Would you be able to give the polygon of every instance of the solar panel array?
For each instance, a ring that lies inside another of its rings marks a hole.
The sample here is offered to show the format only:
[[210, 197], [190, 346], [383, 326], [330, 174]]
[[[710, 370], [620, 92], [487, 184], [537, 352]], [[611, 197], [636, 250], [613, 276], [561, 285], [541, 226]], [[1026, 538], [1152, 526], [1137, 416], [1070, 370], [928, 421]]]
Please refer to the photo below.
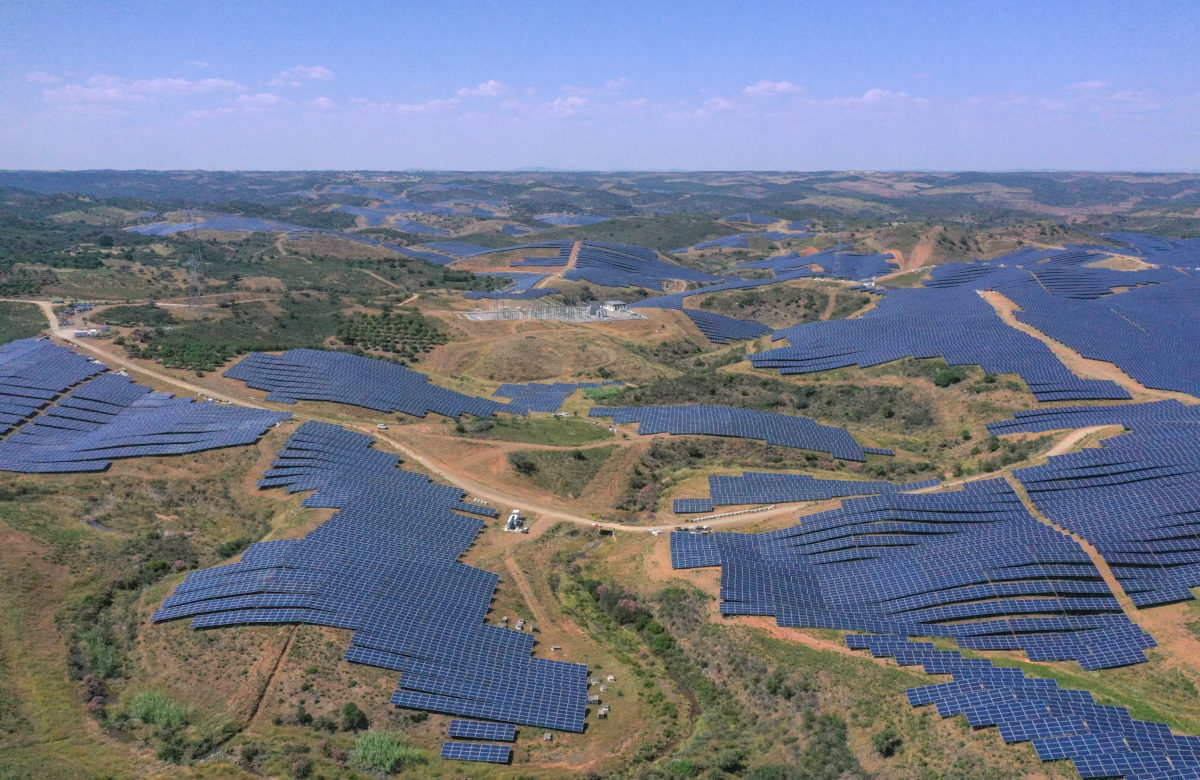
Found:
[[662, 261], [653, 249], [638, 246], [590, 241], [583, 241], [577, 254], [574, 267], [569, 269], [564, 275], [567, 280], [587, 281], [604, 286], [621, 287], [637, 286], [652, 289], [663, 289], [664, 283], [670, 280], [681, 280], [700, 283], [721, 281], [720, 277]]
[[682, 247], [673, 251], [674, 254], [684, 253], [690, 250], [694, 250], [699, 251], [714, 248], [749, 248], [749, 237], [754, 234], [742, 233], [738, 233], [700, 242], [690, 247]]
[[442, 746], [440, 757], [444, 760], [454, 760], [506, 764], [511, 760], [512, 752], [511, 746], [473, 743], [445, 742]]
[[556, 242], [558, 251], [555, 256], [549, 257], [528, 256], [511, 263], [511, 267], [523, 267], [527, 266], [538, 267], [562, 267], [568, 264], [573, 247], [573, 241]]
[[741, 476], [725, 475], [710, 475], [708, 479], [711, 499], [676, 499], [674, 511], [679, 512], [680, 502], [707, 502], [708, 508], [688, 511], [711, 511], [712, 507], [751, 504], [775, 504], [826, 500], [837, 497], [861, 496], [910, 491], [936, 486], [941, 483], [936, 479], [903, 484], [880, 481], [818, 479], [805, 474], [761, 472], [744, 472]]
[[1093, 406], [1054, 407], [1019, 411], [1011, 419], [987, 424], [987, 430], [996, 436], [1013, 433], [1035, 433], [1058, 430], [1120, 424], [1130, 428], [1136, 428], [1145, 423], [1168, 422], [1200, 422], [1200, 405], [1186, 406], [1174, 399], [1146, 403]]
[[448, 255], [456, 259], [461, 259], [489, 252], [489, 248], [458, 241], [442, 241], [425, 243], [417, 245], [418, 249], [437, 252]]
[[557, 412], [570, 395], [577, 390], [613, 386], [621, 386], [625, 382], [613, 381], [611, 382], [551, 383], [503, 384], [492, 394], [494, 397], [510, 399], [510, 407], [514, 410], [541, 412]]
[[565, 261], [569, 256], [574, 246], [574, 241], [567, 239], [558, 239], [512, 246], [491, 248], [476, 254], [478, 255], [491, 254], [525, 250], [553, 249], [558, 251], [558, 257]]
[[762, 214], [747, 212], [740, 212], [725, 217], [719, 218], [723, 221], [732, 222], [743, 224], [764, 225], [771, 224], [779, 220], [778, 218]]
[[289, 492], [313, 491], [303, 505], [340, 510], [304, 538], [253, 544], [236, 563], [190, 573], [152, 618], [155, 622], [191, 617], [194, 628], [252, 624], [306, 623], [354, 630], [345, 659], [403, 673], [391, 701], [397, 706], [488, 720], [582, 732], [587, 692], [587, 666], [532, 657], [534, 635], [484, 623], [499, 577], [458, 562], [484, 523], [463, 513], [494, 516], [496, 511], [463, 501], [462, 489], [433, 483], [426, 476], [398, 468], [400, 458], [371, 448], [373, 438], [324, 423], [308, 422], [291, 437], [259, 484], [260, 488], [286, 487]]
[[49, 341], [31, 338], [13, 341], [0, 346], [0, 435], [4, 434], [47, 405], [62, 392], [84, 380], [106, 370], [106, 366]]
[[942, 718], [964, 715], [971, 727], [997, 726], [1005, 743], [1030, 742], [1043, 762], [1070, 758], [1083, 778], [1126, 778], [1130, 780], [1194, 780], [1200, 776], [1200, 737], [1175, 735], [1165, 724], [1134, 719], [1125, 707], [1097, 704], [1089, 691], [1060, 688], [1054, 679], [1029, 678], [1017, 667], [997, 667], [984, 658], [964, 658], [960, 653], [936, 649], [931, 643], [911, 641], [900, 635], [847, 635], [848, 647], [869, 650], [875, 658], [893, 658], [901, 666], [921, 666], [927, 674], [952, 674], [952, 681], [906, 690], [908, 701], [914, 707], [934, 705]]
[[[938, 267], [926, 286], [945, 289], [966, 285], [1000, 291], [1020, 307], [1015, 317], [1090, 358], [1113, 363], [1141, 383], [1152, 387], [1192, 393], [1200, 393], [1200, 348], [1196, 336], [1200, 326], [1200, 278], [1189, 268], [1153, 267], [1135, 271], [1118, 271], [1093, 265], [1106, 256], [1102, 248], [1074, 245], [1063, 250], [1025, 249], [989, 261]], [[1200, 263], [1200, 242], [1130, 235], [1149, 259], [1195, 266]], [[1114, 295], [1113, 288], [1131, 288]]]
[[469, 291], [463, 296], [468, 299], [511, 299], [528, 300], [559, 293], [559, 289], [549, 288], [533, 289], [536, 284], [549, 276], [549, 274], [527, 273], [508, 271], [478, 273], [477, 276], [496, 276], [510, 278], [512, 283], [500, 290], [486, 291]]
[[1125, 232], [1102, 233], [1103, 238], [1127, 244], [1137, 250], [1149, 262], [1172, 266], [1187, 267], [1195, 267], [1200, 256], [1200, 239], [1195, 238], [1185, 239], [1165, 238], [1144, 234]]
[[618, 407], [593, 407], [588, 414], [594, 417], [614, 417], [614, 424], [639, 423], [639, 435], [663, 433], [678, 435], [710, 435], [763, 440], [769, 444], [825, 452], [844, 460], [865, 461], [864, 451], [847, 430], [819, 424], [812, 419], [790, 415], [729, 407], [702, 405], [680, 405], [674, 406]]
[[760, 534], [671, 535], [671, 555], [674, 568], [721, 565], [722, 615], [773, 615], [780, 626], [852, 630], [912, 636], [951, 636], [961, 647], [977, 650], [1023, 650], [1033, 661], [1076, 660], [1087, 670], [1144, 662], [1144, 649], [1155, 646], [1154, 640], [1127, 618], [1094, 564], [1077, 542], [1031, 517], [1004, 479], [968, 483], [962, 491], [930, 494], [893, 493], [845, 501], [839, 509], [804, 517], [801, 526]]
[[790, 346], [759, 352], [748, 357], [756, 368], [777, 368], [784, 374], [805, 373], [855, 365], [864, 368], [904, 358], [942, 358], [952, 365], [979, 365], [989, 373], [1018, 373], [1039, 400], [1126, 399], [1131, 396], [1112, 381], [1083, 379], [1068, 371], [1047, 346], [1034, 337], [1006, 325], [987, 302], [968, 287], [945, 288], [893, 289], [880, 299], [876, 308], [856, 319], [809, 323], [777, 331], [776, 338], [787, 338]]
[[99, 471], [107, 469], [113, 459], [133, 457], [175, 455], [253, 443], [269, 427], [292, 416], [288, 413], [220, 405], [153, 392], [150, 387], [136, 384], [122, 375], [105, 373], [81, 385], [0, 443], [0, 470], [33, 473]]
[[598, 223], [608, 221], [610, 217], [590, 215], [559, 213], [545, 213], [537, 215], [533, 218], [540, 222], [551, 225], [560, 226], [584, 226]]
[[444, 266], [454, 262], [456, 258], [451, 256], [433, 252], [403, 247], [388, 247], [393, 249], [398, 253], [408, 257], [425, 261], [435, 265]]
[[798, 275], [813, 275], [852, 280], [864, 280], [888, 273], [899, 268], [889, 253], [862, 254], [846, 251], [835, 247], [812, 254], [789, 253], [746, 263], [739, 266], [734, 270], [772, 270], [778, 280], [786, 276], [794, 278]]
[[753, 321], [738, 319], [702, 310], [684, 308], [683, 311], [711, 343], [728, 344], [730, 340], [753, 340], [771, 332], [771, 328]]
[[[1081, 299], [1051, 294], [1039, 286], [1005, 290], [1006, 294], [1022, 308], [1018, 318], [1091, 359], [1114, 363], [1130, 376], [1148, 387], [1200, 394], [1200, 276], [1186, 276], [1173, 269], [1137, 273], [1146, 281], [1168, 273], [1170, 280], [1129, 290], [1120, 294]], [[1137, 283], [1135, 274], [1110, 271], [1109, 274], [1123, 275], [1111, 283], [1123, 285]], [[1200, 253], [1196, 253], [1192, 262], [1200, 264]]]
[[[978, 364], [995, 373], [1020, 373], [1040, 400], [1125, 399], [1129, 396], [1110, 382], [1081, 380], [1070, 373], [1035, 339], [1004, 325], [985, 301], [979, 300], [975, 290], [998, 290], [1020, 307], [1015, 317], [1090, 358], [1114, 363], [1144, 385], [1200, 394], [1200, 278], [1189, 268], [1150, 267], [1135, 271], [1119, 271], [1094, 265], [1106, 256], [1102, 247], [1073, 245], [1061, 250], [1027, 247], [987, 261], [948, 264], [935, 268], [921, 290], [890, 290], [876, 310], [857, 320], [794, 327], [778, 332], [796, 347], [753, 358], [761, 365], [802, 372], [847, 365], [872, 365], [905, 356], [944, 358], [956, 364]], [[1164, 259], [1191, 266], [1200, 265], [1200, 243], [1131, 236], [1148, 259]], [[794, 272], [801, 263], [818, 261], [822, 255], [784, 256], [746, 264], [743, 268], [773, 268]], [[955, 322], [955, 329], [942, 326], [945, 321]]]
[[774, 279], [742, 279], [734, 277], [724, 277], [718, 283], [695, 289], [646, 298], [630, 303], [630, 308], [656, 308], [682, 310], [685, 298], [704, 295], [730, 290], [749, 289], [776, 283]]
[[508, 411], [507, 406], [487, 399], [467, 395], [430, 384], [428, 376], [396, 364], [344, 353], [305, 349], [292, 349], [280, 355], [252, 353], [224, 372], [224, 376], [243, 381], [255, 389], [270, 391], [267, 400], [291, 404], [299, 400], [329, 401], [359, 406], [385, 412], [396, 411], [420, 417], [431, 411], [454, 419], [465, 413], [486, 418], [499, 411]]
[[711, 499], [695, 498], [677, 498], [673, 500], [673, 512], [677, 514], [685, 514], [708, 513], [714, 511], [714, 503]]
[[451, 721], [448, 732], [450, 737], [462, 739], [479, 739], [512, 742], [516, 737], [516, 726], [512, 724], [455, 719]]
[[[1084, 538], [1099, 551], [1134, 604], [1141, 608], [1192, 599], [1191, 587], [1200, 586], [1200, 419], [1200, 408], [1168, 401], [1151, 404], [1099, 407], [1094, 410], [1070, 410], [1062, 414], [1073, 422], [1092, 424], [1118, 423], [1134, 430], [1102, 442], [1102, 447], [1051, 457], [1045, 465], [1017, 470], [1015, 474], [1037, 507], [1054, 522]], [[1048, 424], [1046, 414], [1029, 419], [1028, 429], [1036, 430]], [[1004, 432], [1023, 430], [1018, 416], [1015, 424], [1004, 424]]]

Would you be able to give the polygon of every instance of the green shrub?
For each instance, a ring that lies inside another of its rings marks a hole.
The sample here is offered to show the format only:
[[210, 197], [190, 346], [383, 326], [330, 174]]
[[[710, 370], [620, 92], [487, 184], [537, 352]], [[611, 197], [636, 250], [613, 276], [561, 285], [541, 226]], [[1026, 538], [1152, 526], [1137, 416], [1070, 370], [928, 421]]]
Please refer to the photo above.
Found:
[[368, 718], [362, 710], [353, 702], [347, 702], [342, 709], [342, 729], [348, 731], [360, 731], [366, 729], [369, 724]]
[[182, 728], [190, 719], [195, 710], [172, 700], [155, 690], [147, 689], [138, 693], [129, 704], [128, 711], [130, 715], [146, 724], [158, 726], [170, 730]]
[[348, 756], [348, 764], [351, 768], [363, 771], [378, 771], [390, 773], [398, 772], [425, 762], [424, 754], [419, 750], [409, 745], [397, 734], [389, 732], [371, 732], [358, 736]]
[[693, 778], [699, 776], [701, 769], [696, 763], [690, 760], [683, 759], [672, 762], [668, 767], [668, 772], [671, 777], [680, 779]]
[[884, 758], [888, 758], [894, 755], [898, 749], [903, 744], [903, 740], [899, 734], [893, 727], [889, 726], [878, 732], [873, 735], [872, 740], [873, 745], [877, 753]]
[[532, 475], [538, 471], [538, 467], [529, 454], [521, 451], [510, 452], [508, 458], [510, 465], [519, 473], [525, 475]]

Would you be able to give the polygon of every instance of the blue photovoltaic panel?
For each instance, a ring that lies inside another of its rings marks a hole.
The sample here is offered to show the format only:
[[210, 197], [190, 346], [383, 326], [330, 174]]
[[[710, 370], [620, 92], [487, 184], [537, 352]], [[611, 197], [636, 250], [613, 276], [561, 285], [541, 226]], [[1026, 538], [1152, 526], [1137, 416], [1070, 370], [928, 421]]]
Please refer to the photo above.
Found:
[[574, 266], [565, 272], [564, 277], [569, 280], [586, 281], [605, 286], [620, 287], [634, 286], [661, 290], [666, 282], [674, 280], [701, 283], [722, 281], [720, 277], [662, 261], [653, 249], [638, 246], [590, 241], [583, 241], [577, 253]]
[[554, 288], [544, 288], [534, 289], [534, 286], [544, 279], [550, 274], [526, 273], [507, 271], [495, 272], [479, 273], [478, 276], [496, 276], [508, 278], [512, 280], [510, 284], [501, 290], [483, 291], [469, 291], [463, 295], [468, 299], [510, 299], [529, 300], [561, 292]]
[[467, 414], [488, 418], [496, 412], [509, 411], [506, 405], [487, 399], [470, 396], [433, 385], [426, 375], [389, 362], [342, 353], [307, 349], [293, 349], [281, 355], [252, 353], [224, 372], [224, 376], [244, 381], [253, 388], [270, 391], [269, 400], [285, 403], [307, 400], [331, 401], [384, 411], [396, 411], [420, 417], [431, 411], [451, 418]]
[[696, 511], [712, 511], [712, 507], [751, 504], [771, 504], [818, 501], [839, 497], [861, 496], [910, 491], [936, 486], [940, 480], [934, 479], [905, 484], [863, 480], [837, 480], [817, 479], [808, 475], [764, 472], [744, 472], [741, 476], [725, 475], [712, 475], [708, 477], [711, 499], [677, 499], [676, 503], [683, 501], [700, 501], [709, 508]]
[[494, 397], [510, 399], [510, 405], [515, 410], [542, 412], [557, 412], [570, 395], [577, 390], [610, 386], [622, 386], [624, 382], [614, 381], [612, 382], [555, 383], [547, 384], [538, 383], [516, 384], [504, 384], [493, 393]]
[[1186, 406], [1173, 401], [1093, 407], [1064, 407], [1018, 413], [1015, 418], [988, 426], [994, 434], [1117, 424], [1129, 431], [1102, 442], [1102, 446], [1049, 458], [1045, 465], [1014, 471], [1036, 506], [1051, 520], [1095, 545], [1136, 607], [1148, 607], [1192, 599], [1191, 588], [1200, 586], [1200, 406]]
[[844, 501], [841, 508], [804, 517], [801, 526], [760, 534], [671, 534], [671, 556], [675, 569], [720, 565], [722, 614], [773, 615], [781, 626], [840, 629], [917, 636], [952, 637], [961, 647], [979, 650], [1023, 650], [1032, 661], [1077, 660], [1086, 670], [1144, 662], [1144, 649], [1155, 646], [1153, 639], [1128, 619], [1080, 544], [1032, 518], [1004, 479], [967, 483], [961, 491], [923, 494], [893, 493]]
[[743, 224], [762, 225], [767, 225], [778, 221], [778, 218], [762, 214], [747, 212], [740, 212], [723, 217], [722, 216], [721, 221], [731, 222]]
[[472, 743], [444, 742], [442, 747], [441, 758], [445, 760], [456, 760], [507, 764], [511, 759], [512, 752], [510, 746]]
[[450, 737], [462, 739], [477, 739], [512, 742], [515, 738], [516, 732], [516, 726], [511, 724], [475, 721], [455, 719], [451, 721], [448, 733]]
[[745, 263], [734, 270], [772, 270], [777, 280], [792, 277], [806, 271], [810, 275], [855, 280], [865, 280], [889, 273], [899, 268], [890, 254], [859, 254], [834, 247], [814, 254], [791, 253]]
[[846, 429], [821, 425], [810, 419], [791, 415], [730, 407], [692, 405], [686, 406], [612, 407], [593, 407], [588, 414], [594, 417], [614, 417], [614, 424], [638, 423], [640, 436], [661, 433], [723, 436], [758, 439], [770, 444], [825, 452], [846, 460], [865, 461], [864, 451]]
[[595, 224], [609, 220], [609, 217], [590, 215], [571, 214], [561, 213], [545, 213], [536, 215], [533, 218], [540, 222], [551, 225], [560, 226], [583, 226]]
[[927, 673], [953, 675], [953, 681], [907, 690], [911, 706], [935, 705], [942, 718], [962, 714], [973, 727], [996, 725], [1007, 743], [1030, 741], [1042, 761], [1071, 759], [1082, 777], [1124, 777], [1133, 780], [1193, 780], [1200, 775], [1200, 737], [1175, 735], [1165, 724], [1132, 719], [1126, 708], [1096, 704], [1091, 692], [1059, 688], [1055, 680], [1027, 678], [1018, 668], [997, 668], [984, 658], [965, 659], [958, 652], [937, 650], [931, 643], [909, 641], [904, 635], [855, 634], [845, 637], [848, 647], [868, 650], [877, 658], [893, 657], [900, 666], [922, 666]]
[[47, 405], [62, 392], [93, 376], [106, 370], [106, 366], [46, 340], [31, 338], [13, 341], [0, 346], [0, 435], [4, 434]]
[[737, 319], [701, 310], [691, 309], [681, 310], [687, 315], [711, 343], [726, 344], [731, 340], [752, 340], [771, 332], [770, 327], [751, 321]]
[[482, 520], [465, 513], [495, 517], [495, 510], [464, 502], [462, 489], [431, 482], [428, 477], [398, 468], [399, 457], [371, 448], [372, 437], [323, 423], [309, 422], [297, 429], [259, 483], [262, 488], [285, 487], [291, 492], [314, 491], [303, 503], [309, 507], [338, 509], [334, 516], [302, 539], [253, 544], [237, 563], [190, 573], [153, 616], [154, 622], [189, 617], [195, 629], [248, 624], [305, 623], [350, 629], [354, 632], [345, 659], [402, 673], [392, 701], [396, 705], [471, 718], [582, 732], [588, 684], [586, 666], [530, 656], [535, 636], [485, 623], [499, 577], [457, 561], [482, 528]]
[[269, 427], [291, 417], [290, 413], [219, 405], [155, 392], [122, 376], [108, 373], [85, 382], [0, 443], [0, 470], [30, 473], [56, 473], [106, 470], [113, 459], [186, 454], [224, 447], [251, 444]]

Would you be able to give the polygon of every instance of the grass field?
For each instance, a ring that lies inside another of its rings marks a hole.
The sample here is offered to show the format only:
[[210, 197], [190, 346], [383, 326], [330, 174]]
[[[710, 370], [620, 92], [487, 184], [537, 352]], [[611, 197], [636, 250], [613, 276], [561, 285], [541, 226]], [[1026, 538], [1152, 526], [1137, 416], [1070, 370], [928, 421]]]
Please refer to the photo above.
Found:
[[558, 496], [576, 499], [616, 449], [615, 445], [563, 451], [559, 450], [518, 450], [509, 454], [509, 461], [514, 470], [525, 477], [529, 482]]
[[0, 301], [0, 344], [6, 343], [12, 340], [33, 337], [43, 330], [47, 324], [45, 316], [40, 308], [33, 304], [29, 304]]
[[494, 420], [467, 425], [466, 435], [476, 438], [485, 438], [498, 441], [517, 442], [562, 447], [574, 447], [598, 442], [613, 437], [606, 427], [594, 421], [570, 417], [499, 417]]

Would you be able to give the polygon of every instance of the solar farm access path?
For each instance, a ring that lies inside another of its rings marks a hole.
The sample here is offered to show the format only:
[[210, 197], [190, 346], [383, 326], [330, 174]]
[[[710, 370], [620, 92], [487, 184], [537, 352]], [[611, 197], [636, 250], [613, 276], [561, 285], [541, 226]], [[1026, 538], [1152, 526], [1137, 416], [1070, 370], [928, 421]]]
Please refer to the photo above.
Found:
[[[407, 460], [420, 464], [434, 476], [463, 489], [473, 495], [501, 506], [514, 506], [533, 513], [539, 518], [622, 531], [648, 532], [652, 530], [671, 531], [677, 524], [632, 527], [620, 523], [598, 522], [522, 496], [503, 491], [474, 479], [470, 474], [455, 468], [453, 464], [437, 461], [372, 425], [364, 424], [355, 427], [385, 442]], [[124, 368], [130, 372], [143, 375], [191, 394], [198, 394], [244, 407], [259, 409], [271, 408], [254, 402], [198, 385], [142, 365], [103, 347], [99, 342], [74, 337], [74, 327], [59, 328], [52, 304], [46, 301], [23, 299], [0, 299], [6, 301], [36, 304], [41, 308], [49, 323], [49, 331], [58, 339], [95, 356], [113, 368]], [[785, 505], [773, 510], [708, 521], [714, 527], [758, 522], [776, 516], [791, 515], [798, 508], [794, 505]], [[294, 420], [301, 421], [314, 420], [343, 426], [345, 422], [293, 411]]]

